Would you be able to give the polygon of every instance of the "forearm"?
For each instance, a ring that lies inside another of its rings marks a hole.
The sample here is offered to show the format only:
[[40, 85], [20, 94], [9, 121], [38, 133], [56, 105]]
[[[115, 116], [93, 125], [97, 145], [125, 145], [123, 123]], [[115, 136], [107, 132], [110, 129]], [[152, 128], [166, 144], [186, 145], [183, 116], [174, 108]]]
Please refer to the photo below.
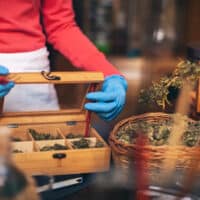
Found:
[[74, 66], [88, 71], [99, 71], [103, 72], [105, 76], [116, 74], [120, 74], [120, 73], [106, 58], [103, 53], [99, 52], [96, 48], [87, 37], [83, 35], [83, 34], [79, 29], [78, 27], [71, 27], [70, 29], [61, 31], [58, 36], [51, 38], [51, 42], [55, 46], [53, 47], [59, 51], [72, 62]]
[[74, 18], [74, 12], [72, 6], [72, 0], [56, 0], [56, 4], [54, 0], [44, 0], [42, 7], [43, 20], [48, 42], [52, 44], [54, 48], [63, 54], [67, 58], [71, 61], [74, 66], [88, 71], [99, 71], [103, 72], [105, 76], [116, 74], [121, 74], [105, 57], [92, 43], [88, 38], [84, 35], [76, 24]]

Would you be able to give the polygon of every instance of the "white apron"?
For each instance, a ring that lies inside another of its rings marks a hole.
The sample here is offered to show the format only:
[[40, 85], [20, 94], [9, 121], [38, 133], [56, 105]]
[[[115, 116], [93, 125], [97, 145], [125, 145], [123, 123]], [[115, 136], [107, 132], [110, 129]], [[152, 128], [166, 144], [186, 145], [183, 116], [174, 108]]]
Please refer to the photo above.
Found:
[[[29, 85], [15, 85], [13, 89], [10, 92], [5, 98], [4, 103], [4, 112], [28, 111], [34, 111], [58, 110], [59, 108], [56, 92], [53, 85], [47, 84], [33, 84]], [[10, 72], [35, 72], [48, 71], [50, 70], [48, 57], [49, 53], [45, 47], [34, 51], [21, 53], [0, 53], [0, 65], [4, 66], [8, 68]]]
[[[29, 85], [16, 85], [5, 98], [4, 103], [4, 112], [13, 111], [23, 111], [58, 110], [59, 108], [56, 92], [53, 85], [35, 84]], [[35, 72], [48, 71], [50, 70], [48, 56], [49, 54], [46, 48], [43, 48], [38, 50], [30, 52], [20, 53], [0, 53], [0, 64], [8, 68], [10, 72]], [[82, 180], [82, 176], [68, 179], [52, 184], [53, 189], [52, 190], [83, 183], [76, 180]], [[50, 188], [50, 183], [49, 185], [45, 185], [38, 188], [38, 192], [45, 191]]]

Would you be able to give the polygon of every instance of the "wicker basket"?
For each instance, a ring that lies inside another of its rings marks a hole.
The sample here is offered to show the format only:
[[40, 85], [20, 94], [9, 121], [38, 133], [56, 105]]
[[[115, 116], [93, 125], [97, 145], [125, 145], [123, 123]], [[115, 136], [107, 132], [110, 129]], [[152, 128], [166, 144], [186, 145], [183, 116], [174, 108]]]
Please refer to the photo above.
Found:
[[[142, 152], [142, 157], [145, 158], [146, 162], [145, 164], [148, 166], [148, 172], [150, 176], [154, 176], [159, 177], [157, 172], [161, 170], [163, 166], [162, 164], [167, 160], [168, 166], [164, 165], [167, 169], [171, 165], [172, 161], [176, 161], [175, 166], [176, 170], [184, 170], [195, 166], [195, 170], [200, 169], [199, 165], [200, 155], [200, 147], [173, 146], [169, 146], [165, 145], [161, 146], [155, 146], [149, 145], [143, 147], [141, 152], [141, 147], [135, 144], [126, 144], [116, 139], [116, 135], [119, 129], [125, 125], [135, 122], [142, 121], [154, 122], [159, 120], [166, 120], [171, 118], [170, 114], [160, 113], [148, 113], [140, 115], [131, 117], [121, 121], [115, 126], [110, 135], [109, 139], [110, 147], [111, 145], [113, 159], [115, 164], [118, 168], [123, 169], [124, 173], [128, 174], [127, 169], [130, 169], [136, 161], [136, 156]], [[156, 175], [151, 171], [156, 171]], [[198, 155], [199, 160], [197, 160], [197, 153]], [[192, 121], [192, 119], [188, 119]], [[154, 180], [154, 178], [151, 179]]]

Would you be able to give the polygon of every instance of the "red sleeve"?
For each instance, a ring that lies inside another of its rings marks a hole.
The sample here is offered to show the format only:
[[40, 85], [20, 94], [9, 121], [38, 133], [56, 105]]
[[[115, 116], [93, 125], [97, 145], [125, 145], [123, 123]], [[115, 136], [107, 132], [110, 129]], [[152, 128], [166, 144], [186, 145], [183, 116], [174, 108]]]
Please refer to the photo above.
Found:
[[84, 70], [91, 71], [99, 71], [103, 72], [105, 76], [116, 74], [121, 74], [112, 64], [108, 62], [104, 55], [100, 52], [97, 49], [92, 43], [81, 31], [75, 22], [74, 17], [74, 13], [72, 4], [72, 0], [41, 0], [42, 4], [41, 11], [45, 30], [47, 37], [48, 42], [53, 45], [55, 49], [59, 51], [72, 62], [73, 65]]

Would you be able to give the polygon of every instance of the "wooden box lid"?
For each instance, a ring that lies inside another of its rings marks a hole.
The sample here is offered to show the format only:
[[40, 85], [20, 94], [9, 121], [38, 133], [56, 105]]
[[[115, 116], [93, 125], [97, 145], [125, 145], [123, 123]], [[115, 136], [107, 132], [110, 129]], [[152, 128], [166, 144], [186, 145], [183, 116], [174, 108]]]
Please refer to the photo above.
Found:
[[[3, 108], [3, 99], [1, 99], [1, 103], [0, 108], [1, 108], [0, 121], [0, 125], [27, 124], [57, 123], [71, 121], [86, 121], [86, 112], [83, 107], [86, 100], [84, 97], [81, 107], [78, 109], [69, 109], [54, 111], [43, 111], [39, 112], [35, 111], [31, 112], [10, 112], [4, 113], [2, 112]], [[13, 73], [9, 74], [6, 78], [15, 82], [15, 84], [88, 84], [88, 92], [91, 85], [96, 84], [94, 85], [101, 83], [104, 79], [104, 75], [100, 72], [53, 72], [50, 74], [44, 73], [46, 72], [41, 73], [37, 73]]]

